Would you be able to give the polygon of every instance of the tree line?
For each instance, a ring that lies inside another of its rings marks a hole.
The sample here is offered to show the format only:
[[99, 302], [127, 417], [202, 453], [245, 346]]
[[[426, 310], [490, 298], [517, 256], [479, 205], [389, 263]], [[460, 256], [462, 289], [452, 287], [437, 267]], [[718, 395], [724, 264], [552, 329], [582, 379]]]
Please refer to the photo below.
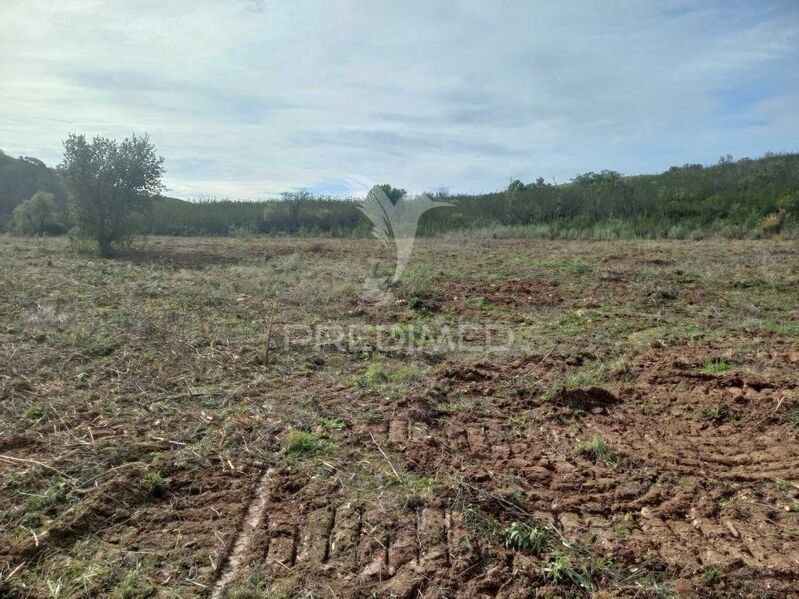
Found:
[[[580, 174], [566, 184], [551, 184], [540, 177], [533, 182], [512, 181], [505, 190], [484, 194], [431, 194], [452, 204], [451, 208], [431, 211], [423, 215], [418, 234], [433, 235], [465, 230], [494, 231], [497, 235], [555, 237], [686, 237], [709, 234], [739, 237], [799, 230], [799, 154], [768, 154], [758, 159], [723, 157], [715, 165], [686, 164], [656, 175], [625, 176], [610, 170]], [[371, 227], [354, 198], [316, 196], [303, 191], [284, 194], [281, 199], [261, 202], [217, 200], [189, 202], [163, 196], [164, 162], [147, 136], [129, 138], [120, 142], [100, 137], [89, 140], [80, 135], [70, 135], [64, 142], [64, 159], [55, 170], [33, 157], [12, 158], [0, 152], [0, 228], [27, 235], [68, 233], [93, 239], [102, 254], [109, 254], [132, 234], [186, 235], [286, 235], [369, 236]], [[413, 200], [403, 189], [385, 185], [380, 186], [393, 202]]]

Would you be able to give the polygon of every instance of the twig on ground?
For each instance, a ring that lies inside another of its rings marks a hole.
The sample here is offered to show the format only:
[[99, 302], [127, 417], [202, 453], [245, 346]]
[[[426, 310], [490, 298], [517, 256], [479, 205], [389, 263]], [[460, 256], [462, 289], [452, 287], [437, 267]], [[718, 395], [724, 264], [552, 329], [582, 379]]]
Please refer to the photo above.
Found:
[[43, 463], [35, 460], [22, 458], [18, 458], [10, 456], [4, 454], [0, 454], [0, 458], [14, 463], [25, 463], [37, 465], [54, 472], [74, 483], [76, 479], [57, 469], [53, 467]]
[[398, 480], [402, 480], [400, 476], [390, 460], [387, 455], [380, 446], [371, 432], [370, 431], [370, 436], [373, 442], [376, 446], [389, 465], [393, 473]]

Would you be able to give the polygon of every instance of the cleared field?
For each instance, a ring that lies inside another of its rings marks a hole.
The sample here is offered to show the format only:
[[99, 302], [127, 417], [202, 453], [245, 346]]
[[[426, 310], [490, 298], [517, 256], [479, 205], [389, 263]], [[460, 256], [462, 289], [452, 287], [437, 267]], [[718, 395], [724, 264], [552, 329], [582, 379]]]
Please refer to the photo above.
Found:
[[[156, 239], [114, 260], [77, 256], [63, 239], [0, 241], [0, 597], [531, 597], [787, 597], [799, 591], [799, 243], [790, 241], [620, 242], [419, 240], [394, 302], [376, 306], [359, 300], [363, 277], [391, 266], [393, 255], [372, 240]], [[474, 328], [455, 351], [441, 351], [419, 331], [442, 332], [467, 322]], [[488, 330], [513, 333], [510, 348], [486, 350]], [[333, 325], [360, 330], [362, 342], [352, 345], [331, 333]], [[329, 331], [304, 344], [295, 337], [305, 327]], [[374, 344], [372, 324], [397, 344]]]

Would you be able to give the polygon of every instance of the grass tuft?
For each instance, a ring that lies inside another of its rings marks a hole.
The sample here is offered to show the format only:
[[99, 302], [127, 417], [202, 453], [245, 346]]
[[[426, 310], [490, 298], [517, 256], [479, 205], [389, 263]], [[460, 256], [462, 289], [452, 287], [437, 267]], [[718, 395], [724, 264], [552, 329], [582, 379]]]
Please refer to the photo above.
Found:
[[284, 451], [287, 457], [310, 457], [320, 452], [323, 448], [323, 441], [310, 432], [297, 430], [293, 430], [288, 433]]
[[612, 453], [612, 448], [600, 435], [595, 435], [587, 440], [583, 441], [578, 444], [578, 449], [579, 453], [589, 458], [595, 462], [603, 461], [609, 457]]
[[711, 360], [710, 358], [706, 358], [703, 362], [701, 372], [709, 374], [725, 372], [731, 368], [729, 364], [722, 359], [717, 359]]

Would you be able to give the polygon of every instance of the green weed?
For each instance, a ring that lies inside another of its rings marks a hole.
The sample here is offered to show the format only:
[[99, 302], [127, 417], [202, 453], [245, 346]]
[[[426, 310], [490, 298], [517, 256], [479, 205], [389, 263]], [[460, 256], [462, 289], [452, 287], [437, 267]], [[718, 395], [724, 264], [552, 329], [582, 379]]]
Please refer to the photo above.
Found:
[[701, 368], [701, 372], [709, 374], [725, 372], [731, 368], [729, 364], [722, 359], [716, 359], [712, 360], [706, 357]]
[[121, 582], [113, 590], [111, 596], [114, 599], [144, 599], [152, 595], [156, 590], [154, 586], [148, 582], [138, 583], [139, 572], [137, 568], [128, 572]]
[[587, 440], [578, 443], [578, 449], [579, 453], [589, 458], [595, 462], [603, 461], [611, 455], [612, 451], [612, 447], [599, 435], [595, 435]]
[[310, 457], [320, 452], [323, 447], [323, 441], [310, 432], [295, 430], [291, 430], [287, 436], [284, 451], [287, 457]]
[[164, 493], [167, 487], [166, 482], [160, 472], [155, 471], [151, 471], [146, 473], [142, 480], [143, 485], [148, 495], [153, 498], [161, 497]]
[[521, 551], [529, 552], [535, 555], [540, 555], [544, 550], [548, 549], [551, 543], [551, 536], [549, 531], [543, 526], [537, 524], [533, 525], [517, 522], [513, 522], [505, 531], [505, 546], [511, 548]]
[[573, 586], [577, 586], [589, 592], [593, 589], [593, 585], [590, 572], [586, 569], [585, 564], [575, 556], [568, 553], [556, 552], [552, 559], [544, 566], [543, 571], [555, 584]]

